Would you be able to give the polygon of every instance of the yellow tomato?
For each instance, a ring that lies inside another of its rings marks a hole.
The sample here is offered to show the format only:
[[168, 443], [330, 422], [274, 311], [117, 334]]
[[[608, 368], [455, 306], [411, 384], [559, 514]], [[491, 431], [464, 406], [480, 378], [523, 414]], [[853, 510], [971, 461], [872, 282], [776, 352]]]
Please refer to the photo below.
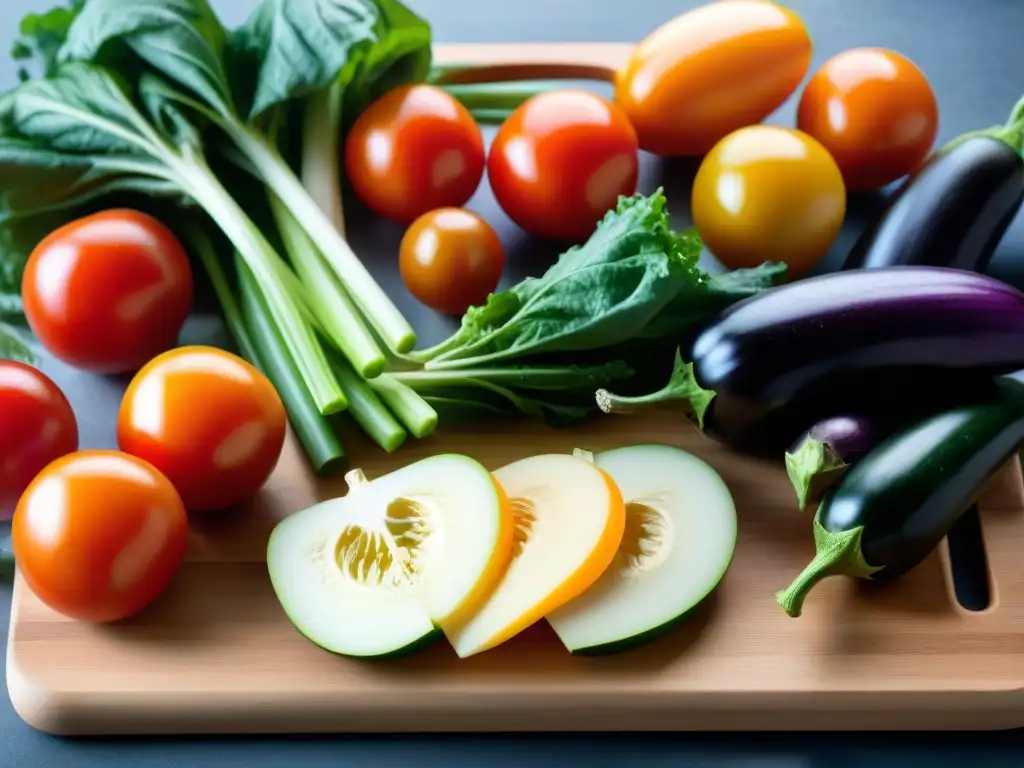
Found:
[[828, 251], [841, 227], [846, 211], [846, 192], [841, 172], [833, 157], [817, 140], [798, 130], [757, 124], [738, 130], [721, 140], [705, 157], [694, 180], [691, 205], [693, 221], [708, 248], [722, 264], [731, 269], [753, 267], [767, 260], [786, 262], [790, 278], [798, 277], [811, 269]]
[[656, 29], [638, 45], [617, 78], [614, 99], [629, 117], [638, 134], [641, 149], [664, 156], [702, 155], [729, 133], [744, 126], [758, 123], [781, 106], [800, 84], [810, 67], [813, 46], [802, 20], [794, 12], [767, 0], [718, 0], [682, 14]]

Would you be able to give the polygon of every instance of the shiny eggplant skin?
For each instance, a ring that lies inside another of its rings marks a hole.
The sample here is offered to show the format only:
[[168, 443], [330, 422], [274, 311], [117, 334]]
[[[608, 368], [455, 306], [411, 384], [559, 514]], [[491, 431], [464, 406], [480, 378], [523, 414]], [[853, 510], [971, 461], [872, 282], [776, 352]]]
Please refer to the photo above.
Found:
[[839, 484], [827, 494], [818, 509], [817, 520], [825, 530], [834, 533], [863, 527], [860, 546], [864, 561], [873, 567], [904, 572], [919, 563], [930, 553], [983, 490], [985, 483], [1014, 455], [1024, 441], [1024, 387], [1019, 376], [1001, 378], [995, 382], [996, 391], [990, 399], [935, 414], [889, 437], [850, 468]]
[[1024, 160], [1018, 152], [1001, 140], [986, 136], [968, 138], [934, 157], [896, 190], [879, 218], [864, 231], [847, 256], [843, 269], [871, 268], [913, 264], [951, 267], [984, 272], [996, 248], [1024, 202]]
[[776, 601], [793, 618], [801, 615], [805, 599], [819, 581], [832, 576], [844, 576], [890, 583], [925, 560], [981, 494], [988, 480], [1018, 452], [1024, 440], [1024, 387], [1019, 373], [994, 380], [990, 398], [933, 414], [891, 435], [853, 465], [819, 503], [813, 525], [816, 555], [788, 587], [776, 593]]
[[855, 461], [868, 452], [877, 440], [883, 428], [875, 423], [870, 417], [861, 415], [844, 415], [825, 419], [816, 423], [807, 433], [808, 438], [824, 444], [842, 460], [848, 463]]
[[837, 482], [852, 463], [868, 452], [880, 438], [880, 426], [868, 416], [856, 414], [829, 417], [818, 422], [802, 436], [784, 456], [788, 475], [796, 493], [798, 506], [802, 510], [809, 504], [817, 503], [825, 491]]
[[704, 419], [705, 430], [738, 451], [775, 456], [787, 449], [809, 426], [836, 413], [867, 412], [884, 419], [905, 409], [909, 399], [922, 408], [934, 397], [937, 407], [948, 407], [949, 395], [991, 385], [991, 377], [1024, 368], [1024, 294], [998, 280], [971, 272], [939, 267], [893, 267], [845, 271], [804, 279], [742, 301], [722, 312], [694, 341], [690, 356], [697, 385], [715, 393]]

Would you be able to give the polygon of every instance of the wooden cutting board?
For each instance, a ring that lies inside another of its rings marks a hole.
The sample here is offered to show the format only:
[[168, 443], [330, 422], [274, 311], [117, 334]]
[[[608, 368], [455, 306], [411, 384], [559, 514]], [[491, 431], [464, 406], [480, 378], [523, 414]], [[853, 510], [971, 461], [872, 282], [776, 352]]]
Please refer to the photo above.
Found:
[[[401, 661], [361, 662], [332, 656], [303, 638], [287, 620], [270, 587], [265, 560], [266, 541], [276, 521], [301, 508], [343, 492], [341, 481], [316, 482], [293, 440], [289, 440], [274, 475], [249, 507], [194, 524], [185, 561], [169, 591], [147, 611], [113, 628], [70, 621], [41, 605], [19, 577], [16, 582], [7, 655], [7, 683], [15, 710], [35, 728], [58, 734], [129, 734], [576, 730], [1000, 729], [1024, 725], [1024, 493], [1019, 464], [1012, 461], [990, 484], [980, 503], [993, 598], [986, 611], [967, 612], [955, 600], [946, 545], [902, 580], [881, 590], [840, 578], [826, 581], [813, 592], [800, 619], [789, 619], [774, 602], [774, 590], [787, 585], [813, 554], [809, 513], [799, 513], [782, 467], [738, 457], [696, 432], [684, 416], [596, 417], [577, 429], [557, 431], [531, 423], [443, 430], [429, 439], [408, 442], [390, 458], [358, 434], [345, 437], [352, 463], [373, 477], [437, 452], [458, 450], [493, 468], [532, 454], [661, 442], [694, 451], [719, 471], [735, 496], [741, 525], [733, 565], [719, 588], [688, 622], [644, 649], [601, 659], [572, 658], [543, 622], [501, 647], [462, 661], [444, 643]], [[493, 62], [527, 75], [610, 77], [629, 45], [556, 45], [439, 46], [436, 57], [443, 62]]]

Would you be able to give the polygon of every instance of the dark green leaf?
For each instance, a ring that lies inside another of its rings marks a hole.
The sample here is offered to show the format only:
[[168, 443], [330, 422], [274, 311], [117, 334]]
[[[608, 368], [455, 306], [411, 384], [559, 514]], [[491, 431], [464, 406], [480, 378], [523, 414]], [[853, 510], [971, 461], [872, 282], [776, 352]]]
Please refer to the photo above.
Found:
[[777, 262], [765, 262], [758, 266], [752, 268], [734, 270], [713, 276], [709, 284], [710, 291], [731, 303], [757, 294], [782, 283], [787, 275], [787, 267], [785, 263]]
[[423, 389], [422, 393], [427, 402], [442, 405], [446, 411], [459, 410], [464, 412], [520, 414], [536, 418], [553, 427], [566, 427], [578, 422], [597, 408], [592, 392], [585, 398], [560, 397], [556, 392], [536, 393], [525, 393], [521, 390], [494, 385], [484, 380], [467, 378], [460, 385]]
[[746, 269], [739, 269], [714, 276], [704, 282], [683, 287], [672, 302], [644, 329], [641, 335], [646, 338], [677, 338], [690, 332], [730, 305], [770, 289], [784, 280], [787, 272], [785, 263], [765, 262], [757, 267]]
[[[198, 126], [200, 122], [215, 118], [214, 114], [206, 107], [170, 85], [166, 80], [147, 72], [142, 75], [138, 85], [139, 97], [152, 121], [160, 130], [163, 135], [170, 137], [177, 146], [187, 145], [197, 147], [202, 144], [202, 136]], [[183, 111], [183, 107], [188, 110], [188, 114]]]
[[0, 103], [0, 126], [4, 136], [19, 140], [26, 150], [33, 147], [54, 152], [105, 157], [105, 163], [131, 158], [145, 158], [159, 155], [160, 148], [149, 125], [135, 107], [118, 78], [104, 68], [84, 63], [71, 63], [59, 67], [49, 78], [29, 80], [5, 95]]
[[270, 108], [324, 87], [338, 79], [343, 86], [354, 84], [352, 96], [346, 95], [345, 105], [363, 102], [380, 88], [411, 79], [423, 79], [430, 70], [430, 29], [426, 22], [396, 0], [263, 0], [245, 23], [230, 34], [229, 57], [232, 79], [245, 113], [252, 119]]
[[700, 286], [708, 278], [696, 267], [700, 252], [699, 241], [693, 234], [678, 235], [670, 230], [663, 192], [659, 190], [651, 195], [623, 198], [615, 210], [608, 213], [585, 244], [569, 249], [543, 276], [524, 281], [505, 292], [491, 296], [485, 306], [469, 311], [457, 336], [459, 346], [441, 345], [445, 348], [427, 367], [448, 368], [462, 363], [474, 365], [554, 351], [567, 352], [613, 346], [635, 337], [684, 289]]
[[198, 96], [222, 115], [233, 115], [234, 103], [224, 66], [224, 52], [227, 34], [206, 0], [89, 0], [71, 26], [65, 43], [58, 55], [59, 61], [93, 61], [101, 63], [120, 61], [126, 47], [162, 75]]
[[0, 187], [0, 224], [11, 220], [68, 210], [116, 192], [137, 191], [159, 195], [177, 195], [180, 191], [177, 184], [158, 178], [117, 171], [114, 161], [109, 165], [88, 155], [75, 155], [28, 147], [23, 144], [0, 137], [0, 178], [19, 178], [19, 183]]
[[24, 336], [24, 332], [9, 324], [0, 322], [0, 359], [8, 359], [33, 364], [36, 360], [36, 356], [26, 342]]
[[343, 119], [349, 125], [374, 100], [388, 91], [401, 85], [426, 81], [432, 66], [432, 33], [428, 23], [398, 0], [375, 0], [382, 19], [379, 25], [383, 31], [355, 70], [346, 79], [344, 69], [340, 79], [344, 92]]
[[[57, 53], [64, 42], [71, 24], [83, 7], [85, 0], [71, 0], [67, 5], [58, 6], [41, 13], [29, 13], [21, 20], [18, 37], [12, 45], [11, 55], [14, 60], [26, 62], [33, 61], [37, 65], [38, 75], [45, 75], [51, 72], [56, 62]], [[29, 78], [30, 74], [27, 67], [22, 67], [19, 74], [23, 80]]]

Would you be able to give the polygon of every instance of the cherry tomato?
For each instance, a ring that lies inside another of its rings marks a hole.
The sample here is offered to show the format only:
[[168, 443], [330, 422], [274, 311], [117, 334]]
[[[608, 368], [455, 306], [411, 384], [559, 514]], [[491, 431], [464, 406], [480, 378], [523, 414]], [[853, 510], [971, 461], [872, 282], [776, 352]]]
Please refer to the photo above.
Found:
[[286, 434], [286, 415], [281, 399], [269, 380], [251, 364], [226, 351], [202, 345], [176, 348], [153, 359], [137, 373], [128, 386], [119, 410], [117, 426], [118, 444], [122, 451], [146, 460], [170, 479], [189, 511], [208, 511], [229, 507], [252, 497], [269, 477], [280, 456]]
[[42, 345], [56, 357], [76, 367], [98, 373], [123, 373], [137, 370], [145, 361], [174, 345], [189, 312], [193, 294], [192, 274], [187, 254], [173, 233], [157, 220], [136, 210], [115, 209], [81, 218], [55, 230], [37, 245], [27, 262], [22, 283], [22, 295], [27, 322]]
[[710, 251], [729, 269], [753, 267], [767, 260], [786, 262], [790, 279], [806, 273], [826, 254], [842, 225], [846, 207], [846, 194], [840, 170], [828, 151], [815, 139], [795, 129], [764, 125], [742, 128], [724, 138], [705, 156], [694, 180], [691, 205], [694, 224]]
[[9, 519], [19, 498], [35, 475], [53, 460], [77, 450], [79, 439], [77, 422], [70, 403], [57, 385], [38, 369], [18, 362], [5, 360], [0, 362], [0, 518]]
[[799, 101], [797, 126], [819, 140], [834, 157], [843, 173], [847, 189], [868, 190], [879, 188], [916, 170], [929, 154], [938, 130], [938, 109], [936, 97], [925, 75], [913, 62], [897, 52], [878, 48], [858, 48], [845, 51], [828, 60], [810, 79]]
[[486, 152], [480, 128], [466, 108], [444, 90], [431, 85], [417, 84], [393, 89], [375, 101], [359, 115], [349, 132], [345, 148], [346, 172], [355, 192], [368, 207], [384, 217], [406, 224], [435, 207], [462, 206], [473, 196], [483, 176]]
[[487, 167], [489, 181], [498, 203], [510, 218], [524, 230], [541, 237], [565, 241], [579, 241], [587, 238], [607, 211], [615, 206], [619, 196], [635, 193], [638, 174], [638, 147], [636, 134], [624, 112], [607, 99], [585, 90], [560, 90], [537, 94], [520, 105], [499, 128], [490, 150]]
[[758, 123], [781, 106], [797, 88], [810, 68], [813, 44], [801, 19], [794, 12], [767, 0], [719, 0], [686, 12], [655, 29], [638, 45], [616, 79], [615, 99], [635, 126], [641, 149], [664, 156], [702, 155], [733, 130]]
[[34, 594], [52, 609], [79, 621], [108, 622], [131, 616], [153, 602], [168, 585], [183, 558], [187, 542], [187, 516], [181, 500], [169, 480], [148, 463], [116, 451], [90, 450], [71, 453], [49, 464], [31, 483], [18, 504], [12, 523], [13, 552], [20, 571]]
[[494, 229], [477, 214], [458, 208], [440, 208], [422, 215], [407, 230], [400, 245], [400, 271], [405, 285], [418, 300], [439, 312], [461, 316], [470, 306], [483, 304], [497, 286], [502, 272], [504, 260], [502, 244]]

